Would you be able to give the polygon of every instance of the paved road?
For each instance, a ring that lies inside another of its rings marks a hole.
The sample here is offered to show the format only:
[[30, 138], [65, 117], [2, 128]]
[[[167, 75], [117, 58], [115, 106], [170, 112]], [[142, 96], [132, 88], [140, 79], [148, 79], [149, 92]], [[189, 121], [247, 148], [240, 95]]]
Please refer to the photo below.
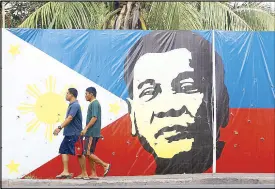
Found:
[[208, 188], [216, 188], [220, 187], [227, 188], [275, 188], [275, 174], [195, 174], [191, 175], [163, 175], [147, 176], [111, 177], [102, 178], [99, 180], [75, 180], [71, 179], [65, 180], [52, 180], [26, 179], [2, 180], [2, 188], [28, 187], [33, 188], [70, 188], [72, 187], [77, 188], [81, 187], [94, 188], [123, 188], [125, 187], [130, 188], [139, 187], [146, 188], [150, 187], [161, 188], [193, 188], [197, 187]]
[[126, 185], [122, 184], [118, 185], [107, 184], [101, 185], [93, 185], [89, 184], [74, 186], [76, 185], [53, 185], [49, 186], [43, 185], [42, 186], [36, 185], [24, 185], [10, 186], [10, 187], [3, 185], [2, 188], [52, 188], [275, 188], [274, 184], [184, 184], [186, 185], [172, 184], [167, 183], [165, 184], [151, 184], [149, 183], [145, 185]]
[[[272, 184], [238, 184], [216, 185], [207, 184], [203, 185], [201, 184], [181, 185], [171, 185], [167, 184], [163, 185], [150, 185], [150, 184], [145, 186], [135, 185], [127, 186], [127, 188], [274, 188], [274, 185]], [[121, 185], [117, 185], [109, 186], [111, 185], [107, 185], [103, 186], [98, 186], [94, 187], [88, 186], [86, 187], [95, 188], [122, 188], [125, 186]], [[72, 186], [66, 186], [68, 188]]]

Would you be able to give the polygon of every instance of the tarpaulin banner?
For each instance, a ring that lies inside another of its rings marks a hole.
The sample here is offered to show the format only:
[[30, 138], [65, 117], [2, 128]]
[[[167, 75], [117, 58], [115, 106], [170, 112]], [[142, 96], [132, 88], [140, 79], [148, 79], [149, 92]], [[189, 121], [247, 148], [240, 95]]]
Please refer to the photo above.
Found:
[[[93, 85], [97, 90], [97, 98], [101, 104], [102, 114], [102, 137], [96, 147], [95, 154], [103, 160], [112, 164], [109, 176], [169, 174], [225, 172], [230, 173], [274, 173], [274, 110], [275, 106], [274, 71], [274, 54], [275, 50], [274, 32], [236, 32], [214, 31], [153, 31], [123, 30], [59, 30], [37, 29], [2, 29], [3, 81], [3, 118], [2, 125], [3, 157], [2, 166], [3, 178], [53, 178], [62, 172], [62, 162], [58, 151], [63, 135], [53, 136], [53, 130], [64, 120], [68, 104], [65, 99], [68, 87], [75, 87], [78, 91], [78, 100], [81, 106], [84, 127], [89, 103], [85, 99], [85, 89]], [[69, 170], [77, 176], [80, 172], [80, 168], [76, 157], [70, 157]], [[98, 175], [103, 175], [103, 168], [97, 167]]]
[[[256, 173], [274, 173], [275, 166], [274, 163], [274, 129], [275, 125], [274, 121], [275, 93], [274, 82], [275, 72], [275, 60], [274, 56], [275, 48], [275, 32], [233, 32], [215, 31], [215, 50], [222, 58], [224, 67], [225, 77], [224, 81], [229, 93], [229, 108], [230, 106], [229, 122], [227, 126], [221, 129], [220, 135], [222, 140], [226, 142], [224, 150], [221, 157], [217, 162], [217, 171], [231, 173], [231, 172]], [[223, 117], [226, 115], [218, 115], [218, 117]]]

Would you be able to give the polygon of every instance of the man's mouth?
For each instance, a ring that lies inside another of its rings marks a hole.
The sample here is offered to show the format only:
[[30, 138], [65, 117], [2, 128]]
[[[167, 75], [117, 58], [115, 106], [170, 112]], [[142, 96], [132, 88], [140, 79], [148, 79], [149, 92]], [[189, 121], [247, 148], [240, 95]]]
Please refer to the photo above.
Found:
[[164, 136], [167, 141], [168, 139], [168, 143], [170, 143], [174, 141], [177, 141], [183, 139], [190, 139], [194, 138], [194, 136], [192, 132], [186, 127], [181, 125], [175, 125], [171, 127], [165, 127], [159, 130], [155, 135], [155, 137], [156, 139], [161, 136]]

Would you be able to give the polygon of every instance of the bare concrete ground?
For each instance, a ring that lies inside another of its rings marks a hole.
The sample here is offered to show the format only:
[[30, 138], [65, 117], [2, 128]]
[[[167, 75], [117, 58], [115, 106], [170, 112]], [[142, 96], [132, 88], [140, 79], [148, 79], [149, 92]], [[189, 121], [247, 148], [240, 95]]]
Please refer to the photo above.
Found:
[[265, 187], [271, 188], [275, 188], [275, 174], [191, 174], [185, 174], [181, 175], [165, 175], [143, 176], [128, 176], [106, 177], [99, 180], [76, 180], [72, 179], [60, 180], [45, 180], [47, 179], [40, 180], [30, 179], [2, 180], [2, 188], [26, 187], [31, 188], [35, 188], [46, 187], [52, 188], [56, 187], [61, 188], [69, 188], [73, 187], [76, 188], [80, 187], [99, 188], [103, 187], [114, 188], [126, 188], [140, 187], [145, 188], [149, 187], [162, 188], [166, 187], [183, 188], [187, 187], [190, 188], [199, 187], [214, 188], [218, 187], [229, 188], [248, 188], [246, 187], [261, 188]]

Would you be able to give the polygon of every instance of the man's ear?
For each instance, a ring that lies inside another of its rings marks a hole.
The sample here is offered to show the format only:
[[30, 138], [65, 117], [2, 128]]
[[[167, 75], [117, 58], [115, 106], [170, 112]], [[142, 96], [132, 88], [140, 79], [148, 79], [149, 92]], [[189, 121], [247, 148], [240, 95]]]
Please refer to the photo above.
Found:
[[131, 132], [133, 136], [135, 136], [137, 131], [136, 130], [136, 126], [135, 113], [133, 109], [133, 100], [129, 98], [126, 99], [126, 100], [128, 107], [128, 112], [130, 116], [131, 124]]

